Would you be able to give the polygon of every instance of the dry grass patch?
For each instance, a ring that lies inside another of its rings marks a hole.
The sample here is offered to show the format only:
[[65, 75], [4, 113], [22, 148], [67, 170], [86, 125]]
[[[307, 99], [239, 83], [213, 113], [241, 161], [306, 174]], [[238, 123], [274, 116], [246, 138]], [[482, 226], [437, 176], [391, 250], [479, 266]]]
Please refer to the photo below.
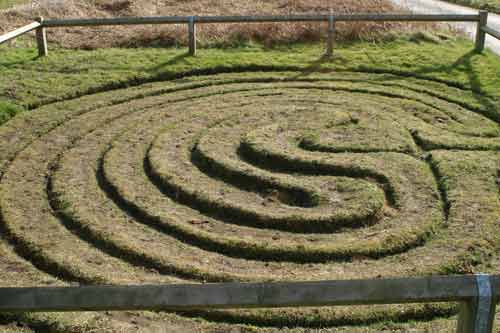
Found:
[[[101, 1], [85, 1], [43, 2], [39, 5], [33, 6], [28, 5], [16, 7], [0, 14], [0, 19], [4, 22], [0, 28], [3, 32], [31, 21], [35, 17], [42, 16], [46, 18], [72, 18], [136, 16], [233, 15], [327, 14], [331, 11], [338, 14], [361, 13], [389, 13], [405, 11], [395, 6], [388, 0], [345, 0], [341, 1], [325, 0], [233, 1], [226, 0], [215, 2], [211, 0], [191, 1], [171, 1], [161, 0], [157, 1], [129, 0], [103, 0]], [[65, 47], [91, 49], [106, 46], [122, 47], [187, 45], [187, 32], [185, 26], [171, 25], [169, 26], [119, 26], [113, 27], [49, 29], [48, 34], [50, 41]], [[277, 43], [304, 41], [316, 41], [322, 39], [326, 32], [326, 28], [323, 24], [305, 23], [281, 23], [279, 24], [222, 24], [206, 25], [199, 28], [198, 37], [201, 45], [240, 45], [255, 41], [270, 45]], [[337, 38], [342, 40], [387, 38], [395, 35], [396, 31], [407, 31], [413, 28], [415, 24], [387, 23], [373, 23], [353, 22], [337, 24]]]

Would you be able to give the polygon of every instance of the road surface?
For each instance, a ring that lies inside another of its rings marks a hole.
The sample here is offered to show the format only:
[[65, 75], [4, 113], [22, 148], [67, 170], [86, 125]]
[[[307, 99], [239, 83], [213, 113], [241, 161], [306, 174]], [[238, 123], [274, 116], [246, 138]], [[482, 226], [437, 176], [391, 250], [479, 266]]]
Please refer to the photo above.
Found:
[[[478, 12], [478, 10], [437, 0], [391, 0], [397, 4], [406, 7], [416, 13], [429, 14], [433, 13], [436, 14], [445, 13], [452, 14], [474, 14]], [[476, 29], [476, 24], [464, 22], [465, 23], [452, 23], [451, 25], [460, 30], [464, 31], [471, 39], [475, 39]], [[488, 35], [486, 41], [486, 46], [497, 54], [500, 54], [500, 41], [491, 36]], [[489, 13], [488, 26], [500, 32], [500, 15]]]

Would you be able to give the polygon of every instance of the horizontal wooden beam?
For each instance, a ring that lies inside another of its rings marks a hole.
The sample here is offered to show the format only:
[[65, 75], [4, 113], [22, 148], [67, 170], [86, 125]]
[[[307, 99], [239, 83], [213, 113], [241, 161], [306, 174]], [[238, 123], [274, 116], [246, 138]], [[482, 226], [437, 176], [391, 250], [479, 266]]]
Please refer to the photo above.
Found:
[[[171, 16], [167, 17], [134, 17], [112, 18], [76, 19], [54, 20], [45, 20], [44, 27], [90, 26], [121, 25], [160, 24], [187, 24], [190, 20], [190, 16]], [[473, 15], [439, 14], [435, 15], [419, 14], [355, 14], [349, 15], [333, 15], [335, 21], [418, 21], [469, 22], [476, 22], [480, 19], [478, 15]], [[301, 22], [320, 21], [328, 22], [330, 15], [283, 15], [281, 16], [195, 16], [193, 20], [197, 23], [253, 23], [276, 22]]]
[[[334, 21], [419, 21], [453, 21], [455, 22], [470, 21], [474, 22], [479, 20], [479, 15], [433, 14], [352, 14], [338, 15], [332, 14]], [[229, 23], [252, 22], [292, 22], [321, 21], [328, 22], [331, 15], [290, 15], [288, 16], [201, 16], [196, 18], [196, 22], [203, 23]]]
[[34, 22], [32, 23], [0, 36], [0, 44], [4, 43], [19, 36], [36, 29], [43, 25], [39, 22]]
[[[179, 310], [194, 309], [276, 307], [378, 304], [441, 302], [455, 301], [460, 302], [469, 302], [479, 295], [475, 276], [449, 276], [420, 278], [324, 281], [319, 282], [271, 283], [237, 283], [123, 286], [46, 287], [34, 288], [0, 288], [0, 312], [51, 311], [94, 311], [117, 310]], [[494, 294], [498, 298], [500, 291], [500, 278], [492, 277], [490, 280], [493, 286]]]
[[[127, 25], [158, 24], [189, 24], [192, 19], [196, 23], [253, 23], [276, 22], [327, 22], [331, 19], [332, 15], [285, 15], [281, 16], [196, 16], [192, 18], [188, 16], [145, 17], [98, 18], [82, 19], [45, 20], [41, 23], [35, 22], [0, 36], [0, 44], [40, 27], [100, 26]], [[354, 14], [350, 15], [333, 15], [334, 21], [422, 21], [440, 21], [444, 22], [457, 21], [468, 21], [477, 22], [479, 19], [479, 15], [454, 15], [440, 14], [436, 15], [418, 14]], [[493, 30], [490, 34], [496, 36], [497, 32]]]
[[44, 27], [57, 27], [80, 26], [100, 26], [123, 25], [132, 25], [155, 24], [178, 24], [189, 23], [189, 17], [171, 16], [166, 17], [131, 17], [109, 18], [100, 18], [78, 19], [58, 19], [52, 20], [48, 19], [44, 21]]
[[486, 33], [500, 40], [500, 31], [494, 30], [493, 28], [487, 26], [482, 28], [482, 30]]

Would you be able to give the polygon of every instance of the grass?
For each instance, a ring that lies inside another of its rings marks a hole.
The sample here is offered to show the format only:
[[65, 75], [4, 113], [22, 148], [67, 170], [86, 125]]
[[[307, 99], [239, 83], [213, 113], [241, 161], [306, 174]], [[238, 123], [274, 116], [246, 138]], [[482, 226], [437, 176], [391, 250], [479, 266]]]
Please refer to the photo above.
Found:
[[14, 104], [12, 104], [6, 101], [0, 101], [0, 124], [5, 122], [12, 117], [23, 110], [21, 106]]
[[[380, 70], [412, 74], [449, 81], [458, 86], [468, 88], [478, 93], [490, 95], [497, 99], [499, 94], [497, 88], [500, 83], [500, 73], [498, 57], [488, 51], [481, 55], [473, 53], [471, 43], [461, 40], [443, 42], [439, 44], [399, 40], [388, 43], [358, 43], [338, 48], [333, 61], [322, 59], [322, 45], [297, 45], [268, 49], [255, 45], [251, 47], [225, 50], [209, 49], [200, 50], [199, 56], [192, 58], [186, 56], [184, 49], [102, 49], [90, 51], [55, 49], [48, 58], [36, 59], [36, 50], [27, 48], [0, 48], [2, 55], [0, 66], [4, 79], [0, 83], [0, 95], [3, 101], [29, 109], [41, 104], [104, 90], [175, 77], [181, 73], [209, 71], [215, 69], [259, 68], [266, 69], [288, 67], [311, 71], [324, 69], [370, 71]], [[3, 105], [1, 110], [3, 114], [12, 113], [11, 108]]]
[[26, 0], [0, 0], [0, 10], [2, 9], [6, 9], [11, 7], [15, 5], [28, 3], [28, 1]]
[[[36, 58], [34, 49], [1, 47], [0, 111], [6, 121], [0, 129], [0, 158], [0, 231], [7, 240], [4, 252], [12, 263], [0, 266], [0, 274], [31, 266], [21, 256], [36, 266], [18, 282], [40, 284], [45, 272], [69, 283], [168, 283], [229, 281], [298, 280], [469, 273], [477, 271], [498, 272], [498, 193], [498, 165], [500, 106], [500, 58], [491, 53], [475, 54], [469, 41], [415, 36], [382, 43], [362, 42], [338, 45], [333, 59], [323, 58], [323, 45], [305, 44], [267, 48], [255, 44], [233, 49], [201, 49], [197, 57], [187, 57], [184, 49], [103, 49], [90, 51], [53, 49], [47, 58]], [[254, 325], [243, 329], [274, 333], [284, 326], [298, 326], [296, 332], [306, 332], [308, 327], [346, 327], [345, 331], [376, 329], [450, 328], [453, 306], [382, 306], [378, 307], [192, 312], [179, 315], [169, 314], [97, 315], [84, 323], [68, 324], [72, 317], [32, 316], [18, 319], [32, 327], [57, 324], [78, 332], [94, 326], [117, 329], [117, 322], [139, 321], [139, 326], [164, 321], [182, 330], [197, 328], [207, 331], [230, 332], [237, 325]]]

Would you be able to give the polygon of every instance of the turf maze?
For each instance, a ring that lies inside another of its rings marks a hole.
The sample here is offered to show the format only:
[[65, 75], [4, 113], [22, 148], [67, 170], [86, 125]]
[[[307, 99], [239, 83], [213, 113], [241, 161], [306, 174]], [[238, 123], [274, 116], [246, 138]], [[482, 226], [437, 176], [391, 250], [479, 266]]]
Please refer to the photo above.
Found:
[[[240, 281], [291, 281], [390, 277], [469, 273], [478, 269], [496, 271], [491, 263], [498, 261], [500, 140], [500, 113], [496, 105], [485, 103], [486, 98], [450, 83], [386, 73], [341, 72], [337, 73], [273, 72], [220, 73], [145, 84], [130, 88], [98, 93], [47, 105], [19, 116], [0, 127], [0, 206], [3, 259], [0, 263], [1, 274], [7, 274], [13, 260], [20, 269], [19, 282], [27, 285], [189, 283]], [[250, 324], [262, 327], [328, 327], [369, 324], [383, 318], [390, 321], [427, 320], [455, 313], [452, 305], [396, 306], [202, 311], [180, 313], [181, 318], [203, 318], [209, 322]]]

